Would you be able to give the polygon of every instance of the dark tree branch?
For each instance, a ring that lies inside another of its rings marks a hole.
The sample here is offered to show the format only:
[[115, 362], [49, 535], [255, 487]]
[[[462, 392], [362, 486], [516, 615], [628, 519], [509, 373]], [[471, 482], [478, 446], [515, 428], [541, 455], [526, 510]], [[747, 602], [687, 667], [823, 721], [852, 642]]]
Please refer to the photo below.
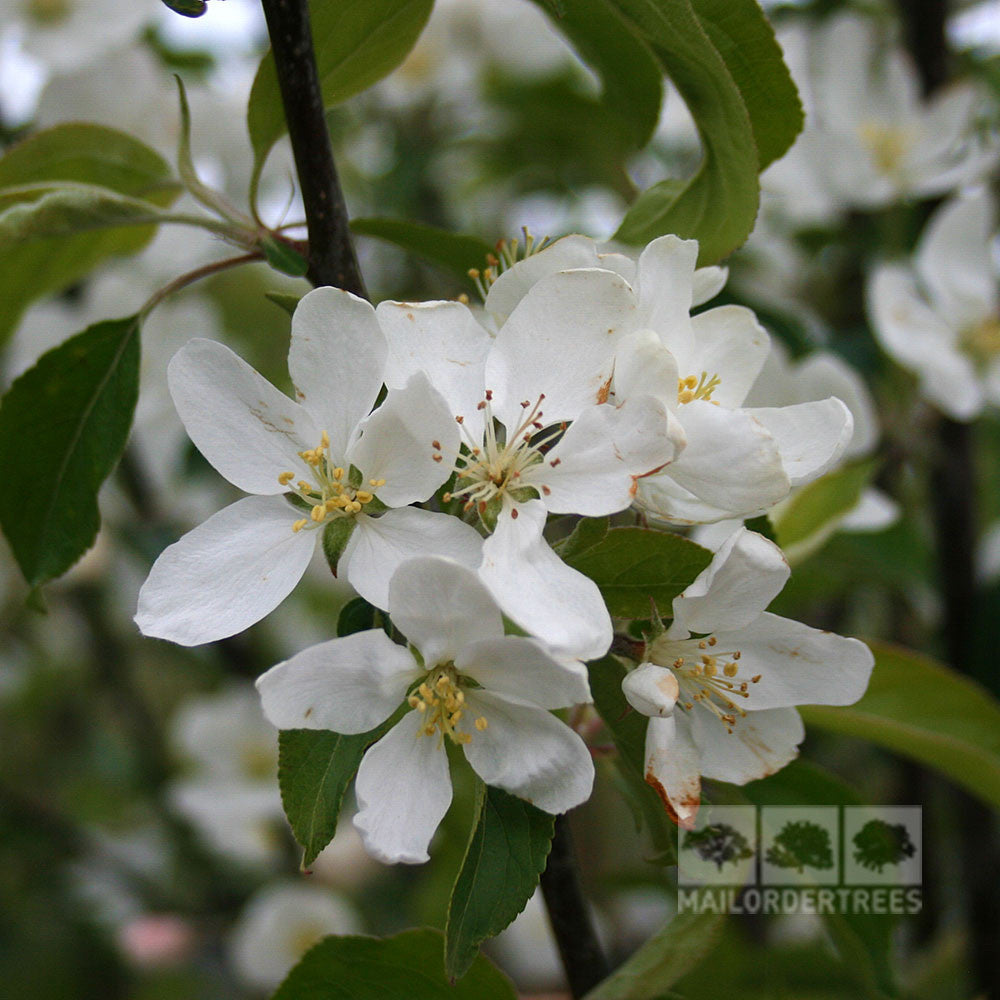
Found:
[[542, 874], [540, 884], [549, 919], [566, 973], [572, 996], [578, 1000], [608, 976], [609, 968], [596, 934], [582, 889], [567, 817], [563, 815], [556, 817], [553, 841], [546, 868]]
[[306, 0], [262, 0], [287, 124], [306, 214], [309, 240], [309, 279], [315, 285], [333, 285], [363, 296], [365, 291], [348, 226], [348, 216], [333, 157], [321, 91]]
[[906, 36], [907, 45], [915, 61], [925, 96], [939, 87], [948, 79], [948, 51], [946, 39], [947, 0], [897, 0]]

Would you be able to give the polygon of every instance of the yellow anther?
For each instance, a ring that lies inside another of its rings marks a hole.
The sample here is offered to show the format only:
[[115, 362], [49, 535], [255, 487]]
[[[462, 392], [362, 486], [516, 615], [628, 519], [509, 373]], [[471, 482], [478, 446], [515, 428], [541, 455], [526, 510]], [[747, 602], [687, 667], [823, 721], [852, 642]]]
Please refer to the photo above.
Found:
[[286, 486], [292, 481], [294, 477], [294, 473], [289, 471], [285, 471], [279, 475], [278, 480], [281, 485]]
[[714, 636], [710, 636], [707, 641], [709, 646], [716, 646], [718, 639]]
[[355, 499], [362, 504], [369, 503], [373, 498], [373, 494], [367, 491], [362, 490], [358, 490], [355, 495]]
[[328, 434], [326, 430], [321, 431], [321, 449], [325, 450], [329, 449], [330, 443], [330, 439]]
[[299, 533], [308, 523], [307, 519], [301, 519], [294, 522], [292, 526], [293, 533]]
[[361, 503], [355, 500], [346, 503], [344, 507], [345, 512], [350, 513], [357, 513], [361, 511], [362, 507]]
[[707, 641], [701, 640], [698, 644], [699, 649], [706, 649], [708, 645]]
[[337, 502], [342, 498], [337, 497], [335, 498], [330, 498], [326, 500], [324, 505], [327, 512], [333, 511], [341, 505]]
[[316, 492], [312, 484], [307, 481], [303, 480], [299, 480], [296, 484], [299, 490], [309, 493]]
[[724, 672], [727, 677], [732, 677], [736, 675], [738, 671], [738, 666], [736, 662], [727, 662], [724, 667]]
[[479, 716], [475, 721], [475, 726], [478, 731], [482, 731], [486, 730], [488, 726], [488, 722], [485, 717]]
[[376, 488], [386, 485], [386, 480], [383, 478], [379, 478], [377, 479], [370, 479], [369, 482], [370, 485]]
[[717, 674], [718, 670], [716, 663], [713, 658], [705, 664], [705, 675], [709, 677], [713, 677]]
[[449, 725], [453, 727], [456, 726], [461, 719], [464, 714], [460, 711], [456, 711], [450, 715], [449, 720], [448, 718]]
[[311, 511], [310, 516], [313, 521], [320, 523], [325, 519], [326, 511], [325, 505], [315, 505]]
[[419, 694], [427, 701], [431, 701], [433, 698], [433, 694], [429, 685], [425, 682], [423, 682], [418, 689]]
[[344, 469], [341, 467], [337, 467], [332, 471], [333, 479], [338, 481], [343, 478], [344, 473]]
[[686, 389], [678, 393], [678, 403], [685, 404], [690, 402], [695, 398], [694, 391]]

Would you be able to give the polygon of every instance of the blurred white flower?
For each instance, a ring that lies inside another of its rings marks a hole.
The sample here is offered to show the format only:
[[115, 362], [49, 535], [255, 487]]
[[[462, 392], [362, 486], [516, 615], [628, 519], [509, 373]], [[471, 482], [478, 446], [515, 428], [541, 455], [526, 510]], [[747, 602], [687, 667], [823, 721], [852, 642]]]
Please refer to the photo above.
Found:
[[228, 950], [233, 969], [244, 982], [253, 987], [270, 991], [278, 986], [290, 970], [310, 948], [325, 936], [358, 934], [362, 931], [361, 919], [348, 899], [328, 889], [302, 883], [269, 884], [250, 899], [232, 932]]
[[919, 376], [921, 393], [943, 412], [958, 421], [975, 418], [987, 404], [1000, 405], [1000, 299], [997, 264], [993, 251], [995, 235], [995, 204], [986, 189], [953, 200], [938, 209], [926, 227], [916, 252], [913, 268], [896, 264], [881, 265], [871, 276], [867, 291], [869, 318], [882, 347], [900, 364]]
[[388, 863], [421, 863], [427, 860], [429, 842], [453, 798], [444, 738], [459, 746], [480, 778], [552, 813], [563, 813], [589, 797], [594, 771], [589, 751], [578, 735], [548, 710], [591, 701], [586, 670], [581, 662], [555, 657], [536, 639], [505, 635], [500, 607], [473, 572], [447, 559], [421, 556], [402, 563], [389, 584], [389, 611], [393, 622], [417, 652], [392, 642], [380, 628], [358, 633], [309, 648], [268, 671], [257, 680], [266, 717], [279, 728], [314, 728], [349, 734], [365, 733], [388, 719], [405, 700], [410, 710], [364, 755], [355, 783], [359, 810], [354, 820], [370, 853]]

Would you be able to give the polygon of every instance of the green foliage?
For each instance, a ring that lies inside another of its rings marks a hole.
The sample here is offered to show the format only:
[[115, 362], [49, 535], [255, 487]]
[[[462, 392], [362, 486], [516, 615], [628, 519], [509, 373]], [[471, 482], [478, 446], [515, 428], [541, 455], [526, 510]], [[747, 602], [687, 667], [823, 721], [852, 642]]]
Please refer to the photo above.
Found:
[[615, 236], [624, 243], [641, 244], [667, 232], [699, 240], [701, 265], [719, 260], [741, 244], [753, 228], [759, 200], [758, 171], [786, 151], [803, 125], [802, 108], [770, 27], [755, 0], [608, 0], [650, 47], [664, 71], [672, 79], [695, 120], [703, 145], [703, 160], [697, 172], [688, 181], [666, 180], [644, 191], [632, 205]]
[[452, 233], [446, 230], [416, 222], [384, 218], [356, 218], [351, 221], [351, 229], [355, 234], [377, 238], [396, 245], [410, 253], [440, 266], [467, 281], [469, 268], [484, 266], [484, 258], [494, 250], [486, 241], [473, 236]]
[[833, 867], [832, 847], [829, 832], [821, 825], [807, 821], [788, 821], [775, 837], [765, 856], [769, 863], [780, 868], [792, 868], [803, 874], [806, 866], [818, 869], [828, 869]]
[[448, 977], [454, 980], [463, 977], [474, 961], [481, 943], [504, 929], [522, 911], [537, 885], [549, 852], [554, 828], [554, 817], [497, 788], [481, 786], [476, 820], [464, 859], [452, 892], [446, 927], [445, 964]]
[[666, 926], [650, 939], [610, 976], [587, 994], [584, 1000], [657, 1000], [670, 994], [673, 985], [702, 961], [715, 946], [721, 933], [725, 917], [719, 914], [686, 912], [676, 915]]
[[407, 931], [385, 939], [357, 936], [328, 937], [311, 949], [291, 972], [274, 995], [273, 1000], [329, 1000], [340, 997], [352, 1000], [515, 1000], [515, 992], [509, 980], [482, 956], [476, 958], [466, 976], [453, 986], [448, 982], [440, 959], [441, 935], [436, 931], [422, 929]]
[[356, 597], [346, 603], [340, 612], [337, 625], [337, 633], [339, 637], [374, 628], [376, 623], [377, 610], [363, 598]]
[[885, 644], [870, 643], [877, 661], [867, 692], [855, 705], [843, 707], [812, 706], [800, 709], [807, 725], [864, 739], [918, 761], [943, 774], [993, 806], [1000, 806], [1000, 704], [976, 683], [917, 653]]
[[201, 16], [207, 11], [207, 4], [206, 0], [161, 0], [167, 7], [177, 13], [187, 17], [196, 18]]
[[805, 486], [795, 494], [774, 519], [775, 539], [793, 563], [813, 552], [823, 544], [835, 530], [840, 521], [858, 502], [874, 473], [876, 464], [873, 460], [851, 464], [832, 472]]
[[6, 488], [0, 492], [0, 523], [28, 583], [35, 587], [64, 573], [94, 542], [100, 523], [96, 494], [124, 450], [138, 395], [140, 348], [138, 316], [98, 323], [43, 355], [36, 365], [15, 381], [0, 404], [0, 463]]
[[[22, 207], [49, 195], [45, 213], [52, 224], [55, 205], [51, 195], [54, 188], [64, 188], [61, 197], [78, 203], [83, 194], [68, 195], [66, 187], [79, 185], [93, 204], [99, 190], [104, 205], [116, 205], [116, 196], [123, 196], [116, 209], [125, 215], [118, 221], [129, 224], [95, 232], [75, 233], [65, 229], [49, 232], [36, 228], [33, 239], [6, 245], [0, 255], [0, 345], [10, 336], [26, 306], [49, 293], [59, 291], [77, 281], [108, 257], [135, 253], [149, 241], [155, 230], [150, 226], [133, 226], [140, 220], [137, 206], [146, 205], [151, 219], [175, 198], [179, 190], [166, 161], [143, 143], [111, 128], [72, 122], [39, 132], [10, 148], [0, 160], [0, 226], [11, 239], [18, 233], [7, 214], [12, 211], [18, 226], [24, 226], [31, 213]], [[134, 198], [131, 210], [122, 206]]]
[[854, 859], [864, 867], [881, 873], [887, 865], [897, 865], [917, 852], [904, 824], [891, 824], [878, 818], [868, 821], [853, 837], [854, 851]]
[[304, 849], [302, 865], [307, 868], [334, 836], [345, 791], [356, 772], [367, 748], [384, 734], [390, 725], [386, 722], [371, 732], [355, 735], [344, 735], [322, 730], [282, 730], [279, 735], [279, 783], [283, 807], [297, 841]]
[[561, 553], [567, 563], [593, 580], [598, 585], [612, 616], [628, 618], [650, 617], [650, 600], [660, 609], [669, 609], [673, 599], [685, 589], [711, 561], [711, 552], [676, 534], [639, 527], [616, 527], [607, 531], [605, 535], [588, 546], [580, 539], [569, 541]]
[[322, 542], [324, 555], [333, 575], [336, 576], [338, 564], [356, 525], [356, 521], [352, 518], [339, 518], [328, 522], [324, 528]]
[[[317, 66], [325, 105], [329, 109], [372, 85], [399, 65], [415, 43], [432, 10], [434, 0], [340, 0], [336, 3], [313, 0], [309, 5]], [[275, 143], [287, 131], [273, 56], [268, 52], [260, 65], [250, 93], [247, 122], [254, 154], [254, 170], [252, 188], [254, 192], [268, 154]]]
[[548, 13], [554, 24], [567, 38], [582, 60], [594, 69], [600, 78], [602, 86], [602, 103], [630, 126], [635, 146], [642, 147], [650, 140], [657, 124], [662, 97], [662, 85], [660, 68], [650, 51], [630, 28], [620, 13], [606, 0], [566, 0], [555, 6], [545, 0], [533, 0]]

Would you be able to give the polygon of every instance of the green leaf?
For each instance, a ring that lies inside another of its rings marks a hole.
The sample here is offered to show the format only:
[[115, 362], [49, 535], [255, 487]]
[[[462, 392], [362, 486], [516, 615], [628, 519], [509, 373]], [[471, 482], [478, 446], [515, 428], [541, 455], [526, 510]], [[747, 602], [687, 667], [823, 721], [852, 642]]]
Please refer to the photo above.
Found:
[[308, 263], [305, 257], [294, 247], [285, 241], [269, 235], [261, 239], [260, 246], [269, 264], [277, 270], [292, 277], [300, 277], [305, 275], [308, 269]]
[[264, 294], [267, 299], [285, 311], [290, 316], [294, 315], [296, 309], [301, 298], [301, 296], [293, 294], [279, 292], [267, 291]]
[[563, 559], [567, 559], [577, 554], [591, 549], [604, 540], [608, 532], [610, 525], [608, 517], [601, 518], [582, 518], [574, 528], [571, 534], [557, 542], [554, 547]]
[[465, 978], [452, 986], [447, 980], [440, 957], [442, 940], [439, 932], [426, 929], [406, 931], [385, 939], [357, 936], [328, 937], [311, 949], [291, 972], [274, 995], [273, 1000], [463, 1000], [517, 1000], [511, 982], [483, 956], [477, 956]]
[[857, 704], [845, 707], [810, 706], [799, 709], [807, 725], [863, 739], [910, 758], [944, 774], [971, 793], [994, 806], [1000, 806], [1000, 704], [979, 685], [931, 659], [900, 647], [870, 642], [877, 662], [867, 692]]
[[279, 735], [279, 784], [283, 807], [297, 842], [304, 848], [302, 867], [307, 868], [334, 837], [345, 790], [356, 772], [366, 749], [388, 730], [389, 720], [370, 732], [356, 735], [345, 735], [323, 730], [294, 729], [281, 731]]
[[585, 995], [585, 1000], [657, 1000], [670, 994], [671, 987], [703, 960], [715, 946], [721, 934], [725, 916], [713, 913], [696, 913], [689, 911], [677, 915], [661, 930], [651, 938], [609, 977]]
[[776, 540], [791, 563], [798, 562], [822, 546], [836, 530], [843, 517], [856, 506], [875, 471], [876, 462], [872, 460], [847, 465], [816, 480], [797, 491], [773, 518]]
[[[802, 126], [802, 107], [771, 30], [756, 0], [608, 0], [648, 45], [688, 106], [702, 139], [703, 158], [698, 170], [688, 181], [667, 180], [644, 191], [630, 208], [614, 238], [626, 243], [641, 244], [667, 233], [700, 240], [699, 263], [712, 264], [742, 244], [754, 226], [759, 198], [758, 170], [788, 147]], [[744, 55], [741, 48], [745, 41], [752, 55]]]
[[620, 13], [604, 0], [566, 0], [554, 8], [548, 0], [533, 0], [548, 13], [557, 29], [566, 36], [582, 60], [594, 69], [600, 78], [602, 86], [602, 103], [626, 121], [633, 130], [635, 147], [640, 148], [650, 140], [658, 122], [663, 89], [660, 68], [649, 49], [628, 26]]
[[[95, 186], [163, 208], [171, 203], [181, 188], [171, 176], [170, 166], [160, 155], [129, 135], [101, 126], [73, 122], [39, 132], [10, 148], [0, 160], [0, 207], [35, 199], [49, 186], [66, 183]], [[148, 243], [155, 230], [145, 226], [36, 240], [4, 251], [0, 256], [0, 346], [10, 335], [28, 304], [52, 292], [61, 291], [90, 272], [96, 265], [111, 256], [135, 253]]]
[[554, 830], [554, 817], [497, 788], [481, 786], [478, 815], [464, 859], [452, 892], [445, 932], [445, 968], [451, 980], [463, 977], [475, 959], [480, 944], [508, 926], [524, 908], [538, 883], [548, 855]]
[[377, 610], [363, 598], [356, 597], [346, 603], [341, 610], [338, 618], [337, 629], [337, 636], [341, 637], [362, 631], [374, 628]]
[[[370, 86], [397, 67], [413, 47], [432, 10], [434, 0], [338, 0], [334, 2], [311, 0], [309, 7], [317, 66], [325, 107], [329, 109]], [[261, 62], [250, 93], [247, 122], [254, 154], [253, 192], [270, 149], [287, 131], [273, 57], [269, 52]]]
[[42, 356], [37, 363], [14, 382], [0, 404], [0, 466], [3, 470], [3, 487], [0, 491], [0, 523], [28, 583], [35, 587], [64, 573], [92, 545], [100, 525], [97, 497], [100, 486], [116, 464], [124, 448], [137, 401], [140, 357], [139, 317], [97, 323]]
[[637, 527], [619, 527], [610, 529], [601, 541], [563, 556], [568, 564], [592, 579], [598, 585], [612, 616], [629, 618], [650, 617], [650, 600], [660, 609], [669, 609], [673, 599], [686, 588], [711, 561], [711, 552], [678, 535], [663, 531]]
[[194, 18], [202, 16], [207, 11], [207, 4], [206, 0], [161, 0], [167, 7], [177, 13], [187, 17]]
[[420, 223], [384, 218], [355, 218], [350, 223], [352, 231], [359, 235], [374, 237], [395, 244], [413, 255], [437, 264], [467, 281], [470, 268], [483, 268], [486, 255], [494, 251], [489, 243], [476, 237], [453, 233], [446, 230]]

